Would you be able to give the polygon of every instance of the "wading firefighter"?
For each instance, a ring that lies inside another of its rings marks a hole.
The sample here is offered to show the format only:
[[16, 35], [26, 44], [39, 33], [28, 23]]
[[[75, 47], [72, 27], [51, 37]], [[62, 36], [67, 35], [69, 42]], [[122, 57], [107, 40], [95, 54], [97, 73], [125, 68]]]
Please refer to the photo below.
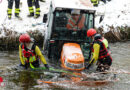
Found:
[[99, 66], [97, 66], [97, 71], [102, 71], [103, 72], [107, 70], [109, 70], [110, 67], [112, 63], [112, 59], [107, 49], [108, 47], [108, 43], [106, 39], [102, 38], [100, 34], [97, 34], [95, 29], [89, 29], [87, 32], [87, 36], [91, 38], [93, 41], [93, 47], [92, 48], [93, 56], [90, 62], [89, 63], [88, 67], [87, 67], [88, 69], [91, 65], [97, 63], [95, 64]]
[[19, 40], [21, 44], [19, 46], [19, 55], [21, 63], [21, 66], [24, 66], [27, 70], [27, 68], [32, 66], [35, 67], [39, 67], [40, 66], [39, 59], [40, 59], [46, 68], [49, 69], [49, 67], [45, 59], [40, 50], [38, 46], [33, 43], [33, 39], [32, 41], [30, 37], [28, 34], [22, 34], [19, 39]]

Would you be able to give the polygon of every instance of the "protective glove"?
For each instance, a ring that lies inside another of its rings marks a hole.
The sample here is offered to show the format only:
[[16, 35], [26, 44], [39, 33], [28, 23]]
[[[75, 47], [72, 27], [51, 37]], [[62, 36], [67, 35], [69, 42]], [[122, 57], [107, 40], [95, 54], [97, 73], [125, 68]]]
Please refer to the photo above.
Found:
[[24, 63], [24, 66], [21, 62], [19, 66], [25, 67], [23, 68], [26, 69], [28, 68], [28, 64], [26, 63]]
[[90, 68], [92, 64], [91, 63], [85, 68], [88, 69]]
[[45, 66], [48, 71], [49, 69], [49, 68], [48, 64], [44, 64], [44, 66]]
[[94, 61], [94, 58], [93, 61], [92, 59], [86, 68], [87, 69], [89, 69], [92, 65]]

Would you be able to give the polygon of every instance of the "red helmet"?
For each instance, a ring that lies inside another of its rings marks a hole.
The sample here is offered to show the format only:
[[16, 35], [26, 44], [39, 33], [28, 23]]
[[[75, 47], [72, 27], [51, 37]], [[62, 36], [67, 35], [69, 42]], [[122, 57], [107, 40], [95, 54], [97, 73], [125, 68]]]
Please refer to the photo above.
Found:
[[92, 28], [88, 30], [87, 33], [87, 37], [90, 37], [96, 34], [96, 30]]
[[22, 34], [19, 38], [19, 42], [23, 43], [28, 42], [32, 41], [31, 40], [29, 35], [27, 34]]

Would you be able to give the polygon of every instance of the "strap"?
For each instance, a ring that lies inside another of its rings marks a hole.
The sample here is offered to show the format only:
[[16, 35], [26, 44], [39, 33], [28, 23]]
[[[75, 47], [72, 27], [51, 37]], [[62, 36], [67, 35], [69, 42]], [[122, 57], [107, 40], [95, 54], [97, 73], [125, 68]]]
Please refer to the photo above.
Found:
[[32, 64], [31, 62], [30, 65], [31, 69], [35, 69], [35, 68]]
[[80, 21], [82, 17], [82, 15], [80, 15], [78, 20], [76, 24], [74, 25], [78, 25], [78, 24]]
[[32, 53], [37, 54], [35, 52], [36, 45], [34, 44], [33, 43], [31, 50], [35, 51], [34, 52]]
[[21, 48], [26, 50], [27, 52], [28, 50], [25, 45], [26, 44], [21, 44]]
[[36, 45], [34, 44], [33, 43], [31, 50], [32, 50], [36, 51], [35, 50]]
[[[99, 58], [99, 59], [104, 58], [110, 55], [108, 52], [107, 48], [106, 48], [104, 43], [101, 41], [104, 41], [100, 39], [97, 41], [101, 42], [102, 46], [103, 46], [103, 50], [99, 52], [103, 52], [100, 57]], [[102, 54], [107, 54], [105, 55], [101, 56], [103, 55]]]

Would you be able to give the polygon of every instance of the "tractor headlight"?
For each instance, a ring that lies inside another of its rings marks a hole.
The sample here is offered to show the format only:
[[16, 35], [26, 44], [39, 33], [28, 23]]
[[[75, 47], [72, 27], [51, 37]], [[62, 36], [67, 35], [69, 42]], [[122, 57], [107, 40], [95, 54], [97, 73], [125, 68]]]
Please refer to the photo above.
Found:
[[73, 69], [80, 69], [84, 68], [84, 63], [77, 64], [69, 63], [70, 62], [65, 61], [65, 65], [70, 68]]

